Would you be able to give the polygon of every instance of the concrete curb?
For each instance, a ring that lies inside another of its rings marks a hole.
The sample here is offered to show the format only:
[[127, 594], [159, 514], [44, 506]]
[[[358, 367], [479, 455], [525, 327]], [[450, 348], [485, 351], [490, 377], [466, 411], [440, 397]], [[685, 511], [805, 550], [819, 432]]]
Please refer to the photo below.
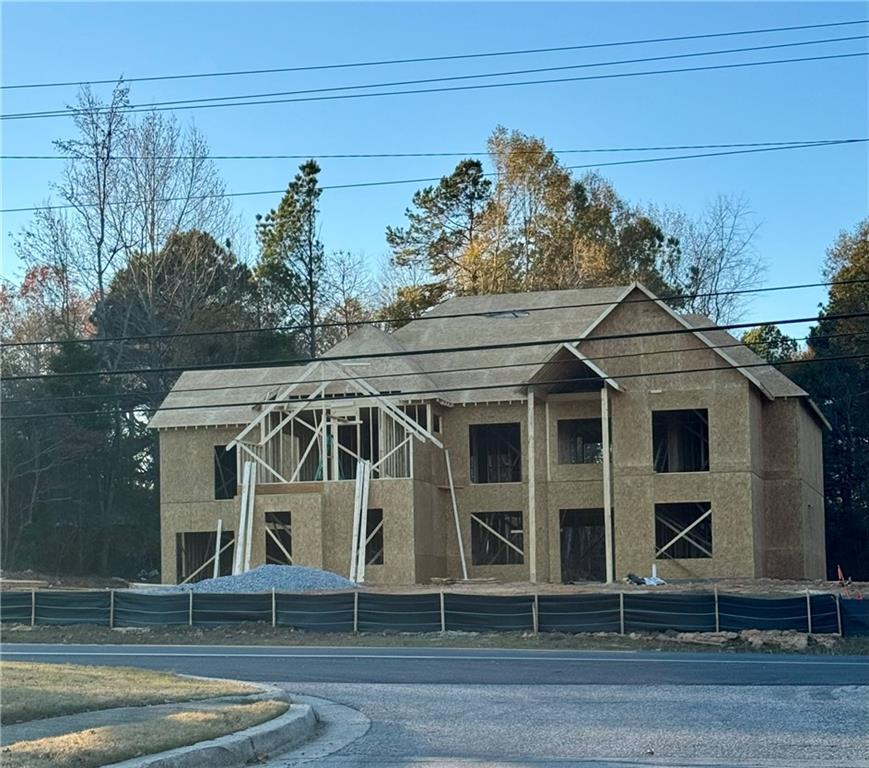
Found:
[[[290, 703], [290, 709], [282, 715], [259, 725], [214, 739], [167, 751], [112, 764], [104, 768], [200, 768], [204, 765], [214, 768], [235, 768], [258, 762], [296, 747], [313, 736], [317, 728], [318, 718], [313, 708], [309, 704]], [[288, 693], [275, 687], [259, 684], [265, 691], [245, 700], [257, 700], [261, 697], [270, 699], [289, 700]]]

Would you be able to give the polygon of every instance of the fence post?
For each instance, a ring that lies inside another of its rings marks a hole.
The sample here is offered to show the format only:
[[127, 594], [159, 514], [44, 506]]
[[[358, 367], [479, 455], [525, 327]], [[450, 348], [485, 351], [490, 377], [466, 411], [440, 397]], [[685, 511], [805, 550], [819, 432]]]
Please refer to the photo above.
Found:
[[441, 629], [442, 633], [446, 631], [445, 612], [445, 604], [444, 593], [441, 589], [440, 596], [440, 609]]
[[720, 631], [719, 599], [717, 583], [714, 587], [714, 600], [715, 622], [715, 631], [716, 633]]
[[275, 590], [276, 589], [272, 588], [271, 593], [271, 614], [272, 628], [276, 627], [276, 599]]
[[359, 595], [358, 591], [354, 591], [353, 610], [353, 632], [356, 633], [358, 632], [358, 599]]
[[189, 595], [188, 618], [188, 622], [189, 626], [193, 626], [193, 594], [192, 590], [188, 593]]
[[31, 626], [35, 626], [36, 612], [36, 590], [32, 588], [31, 593]]
[[111, 588], [110, 593], [109, 620], [109, 628], [114, 628], [114, 619], [115, 597], [115, 590]]
[[532, 607], [533, 630], [534, 634], [539, 634], [539, 595], [535, 592]]
[[620, 591], [619, 595], [620, 613], [620, 634], [623, 635], [625, 634], [624, 605], [624, 593]]
[[835, 597], [837, 616], [837, 622], [838, 632], [839, 638], [843, 636], [842, 620], [840, 600], [840, 595], [836, 593]]
[[811, 599], [809, 590], [807, 587], [806, 592], [806, 598], [807, 620], [807, 628], [808, 634], [812, 634], [813, 627], [812, 622]]

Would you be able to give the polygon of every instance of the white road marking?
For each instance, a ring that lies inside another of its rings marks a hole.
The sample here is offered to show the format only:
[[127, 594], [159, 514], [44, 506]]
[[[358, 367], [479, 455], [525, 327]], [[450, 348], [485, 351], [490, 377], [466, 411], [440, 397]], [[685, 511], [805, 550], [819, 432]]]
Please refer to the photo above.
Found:
[[360, 660], [371, 659], [402, 660], [474, 661], [547, 662], [595, 663], [608, 662], [631, 663], [748, 665], [752, 664], [785, 665], [844, 666], [869, 667], [869, 659], [862, 661], [819, 660], [803, 659], [694, 659], [610, 657], [556, 657], [510, 656], [412, 654], [349, 654], [311, 653], [228, 653], [195, 651], [186, 653], [171, 652], [113, 651], [77, 651], [69, 650], [47, 651], [14, 651], [0, 650], [0, 657], [11, 656], [130, 657], [203, 658], [301, 659]]

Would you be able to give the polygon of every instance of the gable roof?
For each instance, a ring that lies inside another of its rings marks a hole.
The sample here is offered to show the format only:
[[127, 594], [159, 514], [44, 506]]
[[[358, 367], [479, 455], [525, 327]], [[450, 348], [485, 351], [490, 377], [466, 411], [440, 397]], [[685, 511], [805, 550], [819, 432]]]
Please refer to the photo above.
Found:
[[[380, 392], [407, 392], [407, 400], [440, 399], [456, 404], [524, 399], [528, 384], [544, 365], [568, 351], [588, 366], [589, 361], [577, 353], [575, 343], [588, 336], [632, 291], [639, 289], [757, 387], [767, 397], [808, 397], [805, 391], [725, 331], [715, 327], [710, 319], [699, 315], [680, 315], [640, 285], [451, 298], [391, 334], [366, 324], [330, 349], [320, 360], [334, 362], [328, 369], [345, 372], [326, 388], [331, 395], [353, 389], [343, 382], [358, 375]], [[314, 362], [292, 366], [184, 372], [149, 423], [152, 428], [246, 424], [256, 415], [258, 404], [276, 396], [279, 389], [310, 374]], [[320, 373], [296, 388], [294, 395], [310, 394], [319, 384]], [[482, 345], [525, 344], [489, 349], [472, 349]], [[358, 360], [340, 359], [352, 355], [374, 355]], [[607, 379], [604, 370], [594, 371]]]

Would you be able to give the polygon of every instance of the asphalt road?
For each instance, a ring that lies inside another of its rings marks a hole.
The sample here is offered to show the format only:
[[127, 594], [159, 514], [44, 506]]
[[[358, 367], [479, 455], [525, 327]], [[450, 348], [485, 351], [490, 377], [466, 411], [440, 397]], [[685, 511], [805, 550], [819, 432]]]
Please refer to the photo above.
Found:
[[869, 766], [869, 658], [747, 654], [411, 649], [15, 645], [3, 647], [3, 657], [46, 661], [128, 665], [277, 683], [296, 693], [323, 697], [347, 706], [326, 722], [322, 740], [271, 762], [269, 768], [309, 765], [318, 768], [470, 768], [594, 766], [809, 766]]

